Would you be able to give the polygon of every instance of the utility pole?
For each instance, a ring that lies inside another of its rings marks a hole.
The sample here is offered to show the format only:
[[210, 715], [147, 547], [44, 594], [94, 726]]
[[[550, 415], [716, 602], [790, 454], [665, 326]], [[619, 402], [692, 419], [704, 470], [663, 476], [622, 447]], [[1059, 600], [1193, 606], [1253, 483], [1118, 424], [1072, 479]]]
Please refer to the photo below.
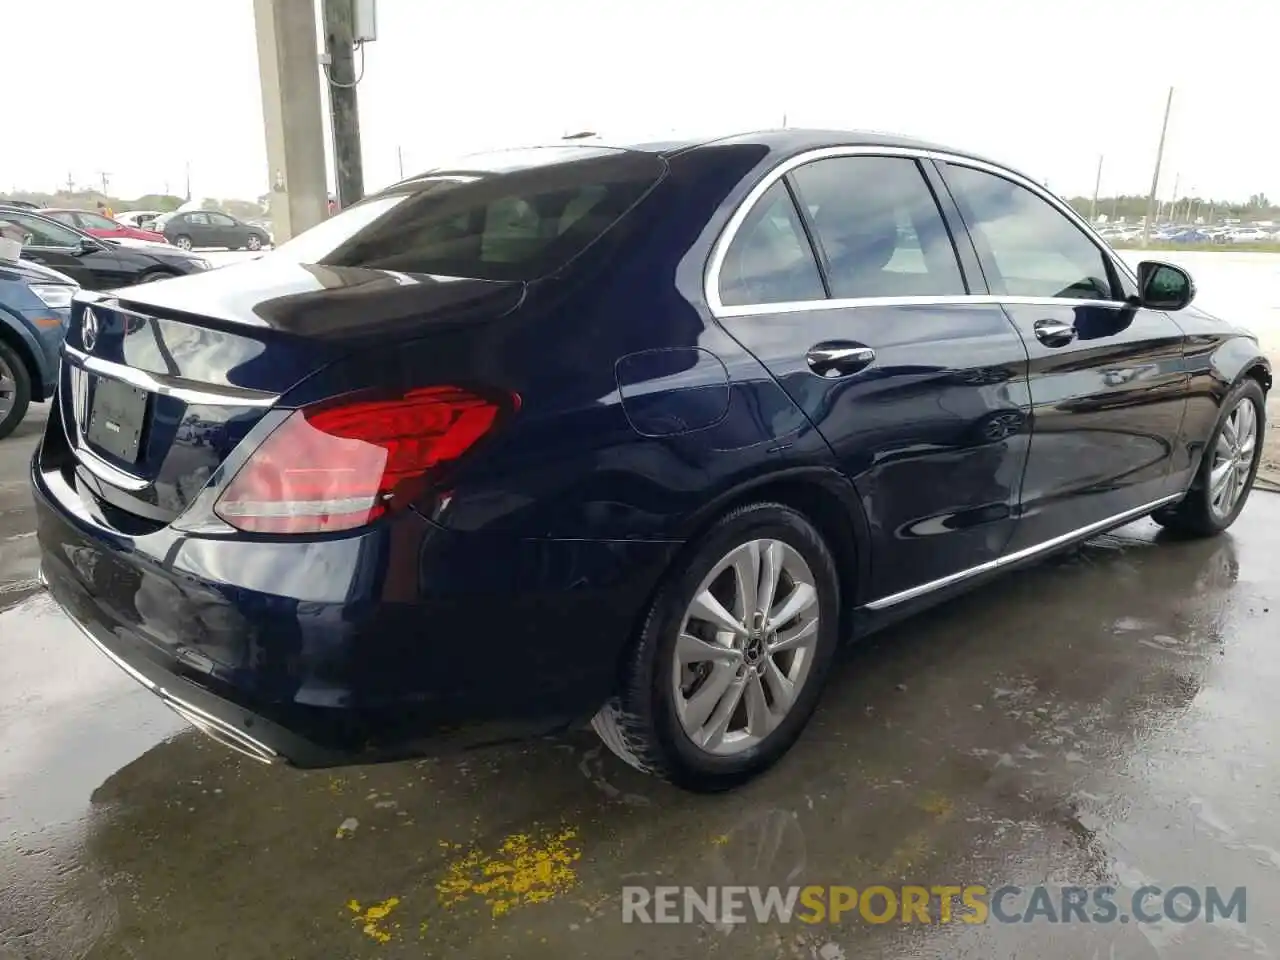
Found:
[[1094, 188], [1090, 211], [1090, 223], [1096, 222], [1096, 211], [1104, 157], [1100, 154], [1098, 162]]
[[399, 176], [400, 181], [404, 179], [404, 169], [402, 149], [400, 146], [397, 146], [397, 155]]
[[1151, 225], [1156, 213], [1157, 192], [1164, 147], [1174, 90], [1171, 85], [1168, 93], [1158, 146], [1150, 193], [1149, 192], [1147, 215], [1143, 228], [1142, 243], [1144, 247], [1148, 244]]
[[191, 184], [190, 161], [188, 160], [185, 165], [185, 199], [190, 202], [191, 199]]
[[111, 173], [99, 171], [100, 181], [101, 179], [102, 194], [105, 196], [109, 195], [109, 184]]
[[[363, 198], [363, 171], [356, 87], [360, 79], [355, 65], [355, 16], [353, 0], [322, 0], [326, 61], [324, 73], [327, 80], [333, 143], [334, 169], [339, 208], [346, 208]], [[362, 74], [364, 53], [362, 48], [360, 73]]]
[[74, 182], [72, 173], [69, 171], [67, 176], [66, 185], [68, 194], [74, 193]]

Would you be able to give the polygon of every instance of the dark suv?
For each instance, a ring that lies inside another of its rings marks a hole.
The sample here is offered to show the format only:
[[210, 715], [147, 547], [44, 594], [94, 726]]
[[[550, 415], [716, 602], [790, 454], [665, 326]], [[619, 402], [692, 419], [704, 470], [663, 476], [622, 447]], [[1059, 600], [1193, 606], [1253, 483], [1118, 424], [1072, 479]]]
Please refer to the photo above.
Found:
[[245, 249], [256, 251], [271, 244], [271, 237], [262, 228], [248, 224], [230, 215], [216, 211], [190, 211], [173, 214], [164, 222], [163, 233], [169, 243], [186, 250], [197, 248], [225, 248], [231, 250]]

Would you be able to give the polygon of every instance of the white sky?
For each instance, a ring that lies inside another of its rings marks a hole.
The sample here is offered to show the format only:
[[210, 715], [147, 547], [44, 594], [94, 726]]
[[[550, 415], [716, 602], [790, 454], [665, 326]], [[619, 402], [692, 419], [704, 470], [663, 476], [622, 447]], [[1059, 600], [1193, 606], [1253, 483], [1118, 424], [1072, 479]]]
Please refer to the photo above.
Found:
[[[377, 41], [366, 47], [367, 67], [359, 92], [367, 189], [395, 180], [399, 146], [407, 174], [476, 148], [546, 141], [583, 128], [610, 134], [729, 131], [788, 125], [883, 129], [968, 148], [1014, 164], [1064, 195], [1091, 193], [1099, 154], [1105, 154], [1102, 194], [1147, 192], [1167, 87], [1176, 90], [1160, 193], [1197, 191], [1202, 196], [1235, 200], [1259, 191], [1280, 199], [1280, 130], [1274, 100], [1280, 89], [1280, 0], [583, 0], [379, 0]], [[0, 188], [53, 189], [71, 175], [84, 186], [108, 170], [115, 195], [183, 190], [187, 160], [196, 196], [253, 197], [266, 191], [266, 168], [251, 0], [0, 0], [1, 74], [27, 96], [8, 102], [0, 145]]]

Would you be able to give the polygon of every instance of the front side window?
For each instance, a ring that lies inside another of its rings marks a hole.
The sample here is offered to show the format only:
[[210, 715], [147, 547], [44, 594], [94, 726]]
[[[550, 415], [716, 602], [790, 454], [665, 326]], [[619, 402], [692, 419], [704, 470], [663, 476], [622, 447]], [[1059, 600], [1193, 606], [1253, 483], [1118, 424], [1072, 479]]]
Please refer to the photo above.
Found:
[[194, 213], [187, 215], [186, 222], [193, 225], [205, 226], [209, 225], [209, 218], [207, 214], [201, 213]]
[[773, 184], [754, 205], [731, 242], [720, 270], [719, 289], [721, 303], [726, 306], [799, 302], [825, 299], [825, 293], [817, 263], [794, 204], [784, 184], [780, 181]]
[[236, 222], [228, 216], [216, 213], [210, 213], [206, 215], [213, 226], [226, 227], [235, 226]]
[[81, 235], [56, 223], [46, 219], [25, 216], [6, 211], [0, 214], [0, 228], [6, 237], [19, 240], [26, 246], [61, 248], [75, 248], [79, 246]]
[[947, 228], [932, 193], [914, 159], [902, 157], [850, 156], [819, 160], [803, 165], [791, 173], [800, 201], [808, 211], [828, 267], [832, 298], [907, 297], [965, 295], [967, 290]]
[[1059, 210], [1032, 191], [1005, 178], [969, 167], [947, 164], [945, 174], [990, 274], [992, 266], [996, 275], [986, 277], [993, 293], [1011, 296], [1103, 300], [1115, 299], [1111, 277], [1102, 250]]

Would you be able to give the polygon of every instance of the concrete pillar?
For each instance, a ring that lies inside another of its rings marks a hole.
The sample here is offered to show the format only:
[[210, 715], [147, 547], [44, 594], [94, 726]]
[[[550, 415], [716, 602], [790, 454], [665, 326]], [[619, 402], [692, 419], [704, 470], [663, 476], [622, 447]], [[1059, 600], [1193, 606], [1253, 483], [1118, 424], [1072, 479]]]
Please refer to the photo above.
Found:
[[254, 0], [254, 6], [269, 176], [269, 190], [274, 239], [280, 243], [327, 218], [328, 195], [318, 60], [316, 18], [314, 0]]

